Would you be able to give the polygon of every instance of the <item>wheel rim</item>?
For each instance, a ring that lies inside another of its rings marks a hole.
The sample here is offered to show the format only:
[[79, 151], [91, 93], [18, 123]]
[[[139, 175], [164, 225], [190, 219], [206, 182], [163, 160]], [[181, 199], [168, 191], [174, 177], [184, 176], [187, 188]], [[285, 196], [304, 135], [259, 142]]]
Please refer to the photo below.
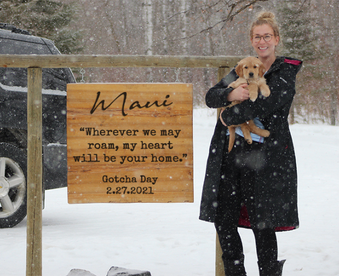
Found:
[[14, 214], [20, 207], [25, 200], [26, 188], [26, 183], [25, 176], [19, 165], [10, 158], [2, 157], [0, 159], [0, 218], [5, 218], [10, 216]]

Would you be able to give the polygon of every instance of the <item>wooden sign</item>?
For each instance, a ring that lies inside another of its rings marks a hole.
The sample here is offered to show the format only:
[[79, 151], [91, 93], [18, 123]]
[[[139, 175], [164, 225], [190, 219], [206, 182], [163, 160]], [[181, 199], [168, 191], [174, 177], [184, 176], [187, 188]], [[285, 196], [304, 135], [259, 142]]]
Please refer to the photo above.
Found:
[[67, 84], [67, 139], [68, 181], [68, 203], [152, 202], [193, 202], [193, 154], [192, 105], [192, 84], [172, 83], [134, 83], [82, 84]]

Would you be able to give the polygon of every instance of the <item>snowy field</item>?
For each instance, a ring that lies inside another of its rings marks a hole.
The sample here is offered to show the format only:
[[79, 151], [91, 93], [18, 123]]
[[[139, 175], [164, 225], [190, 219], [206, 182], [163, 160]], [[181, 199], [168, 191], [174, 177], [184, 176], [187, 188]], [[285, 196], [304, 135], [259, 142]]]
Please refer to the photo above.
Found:
[[[215, 122], [216, 116], [211, 110], [198, 109], [194, 111], [194, 169], [195, 203], [149, 204], [90, 204], [68, 205], [67, 200], [67, 188], [46, 191], [46, 201], [43, 213], [43, 275], [54, 276], [65, 276], [74, 268], [87, 270], [97, 276], [105, 276], [111, 266], [150, 271], [153, 276], [215, 276], [215, 231], [213, 225], [198, 220], [201, 192], [208, 149]], [[287, 259], [284, 269], [284, 276], [339, 276], [339, 224], [336, 216], [339, 194], [338, 180], [339, 176], [339, 127], [323, 125], [304, 125], [298, 124], [291, 126], [296, 152], [298, 167], [300, 228], [295, 231], [278, 233], [279, 251], [279, 259]], [[26, 219], [13, 229], [0, 229], [0, 246], [1, 250], [0, 267], [0, 276], [14, 276], [25, 275], [26, 259]], [[258, 276], [253, 234], [250, 230], [241, 229], [246, 257], [245, 264], [249, 276]]]

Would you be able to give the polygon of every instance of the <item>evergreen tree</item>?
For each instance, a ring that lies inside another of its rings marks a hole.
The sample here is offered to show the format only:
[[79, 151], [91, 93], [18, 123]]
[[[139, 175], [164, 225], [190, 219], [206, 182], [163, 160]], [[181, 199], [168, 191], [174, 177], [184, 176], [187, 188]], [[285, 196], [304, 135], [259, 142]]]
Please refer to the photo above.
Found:
[[47, 38], [53, 40], [58, 48], [63, 54], [78, 53], [82, 51], [81, 42], [81, 31], [75, 31], [69, 28], [70, 24], [75, 20], [76, 10], [75, 0], [69, 4], [62, 3], [54, 0], [5, 0], [0, 2], [0, 22], [8, 23], [13, 25], [18, 28], [28, 30], [31, 34]]
[[311, 23], [312, 20], [309, 12], [310, 10], [305, 0], [302, 4], [297, 0], [288, 0], [286, 1], [281, 1], [279, 5], [278, 11], [279, 17], [279, 21], [281, 25], [282, 41], [283, 47], [282, 54], [290, 56], [308, 61], [313, 60], [315, 57], [316, 44], [315, 46], [316, 38], [316, 32], [314, 28]]
[[290, 122], [293, 123], [296, 121], [296, 115], [303, 117], [308, 116], [304, 113], [308, 111], [308, 105], [313, 102], [314, 88], [310, 84], [316, 77], [317, 72], [313, 62], [319, 56], [315, 53], [319, 50], [317, 47], [317, 32], [315, 24], [312, 24], [310, 1], [306, 0], [302, 2], [298, 0], [288, 0], [279, 2], [278, 7], [279, 20], [281, 28], [281, 37], [283, 49], [281, 50], [281, 54], [303, 60], [303, 70], [297, 77], [298, 79], [296, 88], [297, 92], [290, 113]]

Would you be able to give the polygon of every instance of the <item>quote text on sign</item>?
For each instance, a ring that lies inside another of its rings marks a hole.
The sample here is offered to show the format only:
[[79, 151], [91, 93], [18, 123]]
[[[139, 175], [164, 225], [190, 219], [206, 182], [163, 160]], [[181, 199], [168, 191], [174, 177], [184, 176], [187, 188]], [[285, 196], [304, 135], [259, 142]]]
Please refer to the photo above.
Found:
[[67, 121], [68, 203], [113, 202], [193, 202], [193, 196], [192, 91], [192, 85], [175, 83], [158, 84], [150, 83], [118, 83], [114, 84], [69, 84], [67, 90]]

